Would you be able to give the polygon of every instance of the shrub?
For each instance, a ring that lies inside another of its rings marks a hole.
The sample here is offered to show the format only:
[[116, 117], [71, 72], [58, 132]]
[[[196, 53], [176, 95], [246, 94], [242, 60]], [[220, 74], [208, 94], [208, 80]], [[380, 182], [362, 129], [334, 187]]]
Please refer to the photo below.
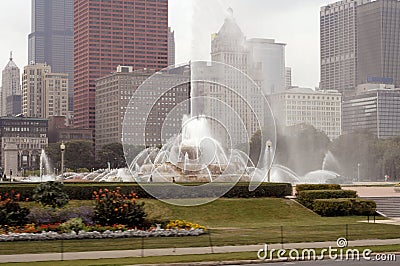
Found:
[[357, 215], [373, 215], [376, 210], [376, 203], [373, 201], [360, 199], [348, 198], [346, 199], [315, 199], [313, 206], [313, 210], [320, 215], [325, 216], [336, 216]]
[[10, 195], [7, 193], [4, 195], [0, 195], [0, 225], [19, 226], [25, 225], [27, 222], [27, 216], [29, 213], [29, 209], [20, 206], [17, 202], [20, 198], [20, 194], [16, 194], [12, 191]]
[[314, 202], [314, 200], [319, 199], [324, 199], [345, 198], [355, 198], [357, 197], [357, 193], [356, 191], [348, 190], [307, 190], [305, 191], [300, 191], [297, 198], [297, 201], [302, 204], [306, 207], [312, 209]]
[[313, 190], [340, 190], [341, 188], [342, 187], [338, 184], [299, 184], [297, 185], [296, 186], [296, 194], [297, 196], [300, 191]]
[[313, 206], [313, 210], [318, 214], [324, 216], [346, 216], [351, 214], [352, 210], [352, 202], [348, 199], [316, 199], [314, 202]]
[[50, 181], [48, 182], [39, 184], [35, 189], [34, 192], [33, 199], [40, 203], [44, 206], [50, 206], [53, 208], [59, 207], [59, 208], [64, 206], [68, 204], [69, 199], [68, 196], [64, 190], [64, 186], [63, 184], [59, 182]]
[[145, 219], [146, 215], [144, 211], [144, 203], [137, 203], [138, 196], [134, 193], [130, 193], [126, 195], [122, 193], [118, 187], [116, 190], [101, 189], [97, 192], [93, 192], [95, 200], [95, 222], [101, 225], [106, 225], [110, 226], [116, 224], [126, 225], [132, 227], [142, 227]]
[[358, 198], [356, 199], [351, 199], [352, 205], [352, 214], [355, 215], [373, 215], [376, 211], [376, 202], [372, 200], [366, 200]]
[[59, 228], [61, 232], [64, 232], [69, 233], [73, 231], [77, 233], [80, 231], [85, 229], [85, 225], [82, 220], [81, 218], [73, 218], [61, 224]]

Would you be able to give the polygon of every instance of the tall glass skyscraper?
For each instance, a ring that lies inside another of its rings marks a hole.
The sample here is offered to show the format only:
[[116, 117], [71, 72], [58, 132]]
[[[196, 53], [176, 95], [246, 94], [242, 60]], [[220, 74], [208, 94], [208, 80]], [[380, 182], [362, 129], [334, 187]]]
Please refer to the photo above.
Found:
[[69, 76], [69, 110], [73, 111], [73, 102], [74, 74], [73, 61], [74, 9], [74, 0], [32, 0], [31, 34], [29, 34], [28, 51], [28, 64], [37, 63], [46, 63], [51, 66], [53, 72], [62, 73], [67, 73]]

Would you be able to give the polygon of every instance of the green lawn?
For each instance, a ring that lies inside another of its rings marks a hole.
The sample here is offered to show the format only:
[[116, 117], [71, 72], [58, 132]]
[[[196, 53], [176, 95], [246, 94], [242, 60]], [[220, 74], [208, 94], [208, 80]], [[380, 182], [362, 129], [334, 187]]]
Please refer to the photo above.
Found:
[[[195, 207], [182, 207], [169, 205], [155, 200], [145, 200], [147, 211], [152, 218], [173, 219], [182, 219], [210, 227], [209, 234], [196, 237], [146, 238], [142, 240], [145, 248], [166, 248], [200, 246], [219, 245], [238, 245], [247, 244], [278, 243], [283, 239], [284, 243], [312, 241], [333, 241], [340, 237], [347, 237], [351, 240], [362, 239], [373, 239], [400, 238], [399, 226], [392, 225], [359, 223], [360, 220], [366, 220], [366, 217], [333, 217], [327, 218], [321, 217], [292, 201], [284, 199], [266, 198], [259, 199], [220, 199], [211, 203]], [[142, 241], [139, 237], [129, 239], [81, 240], [57, 241], [24, 242], [0, 243], [0, 254], [11, 254], [53, 252], [60, 252], [62, 247], [65, 252], [82, 251], [135, 249], [141, 249]], [[92, 201], [70, 201], [72, 205], [92, 204]], [[30, 207], [37, 203], [23, 203]]]

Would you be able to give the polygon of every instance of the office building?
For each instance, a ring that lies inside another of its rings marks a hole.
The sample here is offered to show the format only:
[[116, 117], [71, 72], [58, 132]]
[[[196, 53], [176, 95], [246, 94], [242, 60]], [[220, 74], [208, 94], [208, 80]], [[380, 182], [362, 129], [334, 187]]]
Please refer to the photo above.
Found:
[[330, 90], [338, 90], [347, 94], [348, 91], [352, 91], [357, 86], [357, 61], [358, 57], [357, 38], [357, 11], [360, 5], [370, 2], [370, 0], [344, 0], [322, 7], [320, 13], [320, 56], [321, 72], [320, 85], [321, 89]]
[[60, 73], [52, 73], [51, 67], [45, 64], [35, 64], [24, 67], [24, 71], [22, 79], [22, 114], [27, 117], [49, 118], [51, 116], [63, 116], [68, 118], [68, 74]]
[[114, 71], [118, 65], [126, 65], [131, 66], [135, 69], [161, 69], [167, 67], [168, 63], [168, 0], [136, 0], [114, 1], [82, 0], [74, 0], [74, 74], [74, 127], [95, 129], [96, 101], [95, 80]]
[[[198, 102], [193, 104], [194, 115], [206, 115], [221, 121], [225, 125], [229, 125], [229, 132], [217, 122], [210, 121], [211, 134], [226, 147], [236, 147], [243, 143], [247, 143], [250, 137], [265, 124], [264, 115], [270, 110], [264, 110], [269, 106], [263, 105], [262, 92], [268, 93], [275, 87], [267, 85], [273, 83], [268, 83], [266, 71], [270, 69], [266, 66], [269, 56], [273, 62], [275, 57], [271, 56], [275, 51], [262, 55], [269, 46], [276, 46], [273, 40], [256, 39], [247, 40], [233, 16], [233, 11], [229, 10], [231, 14], [226, 18], [219, 32], [212, 35], [211, 50], [211, 60], [219, 63], [213, 64], [195, 64], [192, 73], [193, 80], [206, 80], [206, 82], [197, 82], [192, 84], [193, 96], [205, 96], [202, 103]], [[278, 79], [284, 83], [284, 65], [282, 70], [272, 71], [280, 73]], [[281, 49], [277, 58], [281, 58]], [[279, 63], [276, 67], [280, 69]]]
[[362, 84], [357, 87], [357, 94], [353, 96], [346, 98], [343, 104], [343, 129], [344, 133], [350, 133], [357, 130], [366, 130], [374, 134], [379, 138], [388, 138], [398, 136], [400, 136], [400, 90], [393, 85], [381, 84]]
[[21, 97], [20, 74], [20, 70], [13, 60], [12, 53], [10, 53], [10, 59], [8, 63], [2, 72], [2, 84], [0, 102], [0, 116], [16, 115], [21, 113]]
[[276, 42], [272, 39], [265, 39], [256, 38], [247, 40], [246, 44], [249, 50], [250, 56], [250, 63], [261, 72], [261, 87], [264, 93], [264, 94], [268, 95], [274, 93], [280, 92], [286, 89], [285, 78], [285, 48], [286, 44]]
[[[115, 143], [121, 143], [122, 137], [132, 145], [158, 146], [164, 143], [173, 136], [172, 132], [176, 133], [176, 128], [180, 128], [182, 120], [184, 115], [188, 115], [190, 111], [190, 84], [189, 79], [190, 75], [190, 71], [183, 67], [171, 70], [164, 70], [163, 72], [155, 74], [155, 70], [139, 70], [133, 71], [133, 67], [123, 66], [119, 66], [115, 72], [99, 79], [96, 82], [96, 151], [106, 144]], [[136, 90], [151, 76], [151, 83], [149, 83], [139, 91]], [[134, 115], [125, 116], [128, 107], [134, 108]], [[123, 133], [123, 121], [130, 129]], [[143, 113], [146, 106], [150, 106], [151, 110], [147, 113]], [[134, 100], [129, 106], [133, 94], [136, 93]], [[173, 131], [162, 131], [169, 127]], [[140, 141], [144, 135], [144, 142]]]
[[397, 87], [400, 87], [400, 0], [378, 0], [358, 7], [357, 15], [358, 23], [357, 29], [358, 37], [358, 49], [357, 84], [372, 83], [380, 83], [393, 84]]
[[0, 117], [0, 156], [1, 168], [8, 178], [12, 172], [12, 176], [21, 176], [24, 170], [32, 170], [40, 168], [40, 158], [41, 150], [47, 147], [48, 142], [47, 135], [47, 131], [48, 123], [47, 119], [16, 117]]
[[66, 118], [65, 116], [51, 116], [48, 120], [48, 142], [53, 143], [73, 141], [79, 140], [80, 141], [88, 141], [93, 142], [93, 133], [91, 129], [85, 129], [75, 128], [67, 125]]
[[275, 94], [269, 96], [275, 118], [278, 126], [284, 127], [302, 124], [306, 124], [314, 126], [315, 128], [325, 132], [330, 139], [335, 139], [340, 136], [342, 132], [341, 126], [341, 111], [342, 95], [337, 91], [317, 91], [307, 88], [293, 88], [283, 92]]
[[73, 37], [74, 31], [74, 0], [31, 0], [32, 7], [31, 22], [31, 32], [28, 37], [28, 64], [40, 63], [50, 65], [54, 73], [64, 73], [68, 74], [68, 79], [69, 111], [73, 111], [73, 96], [74, 80], [73, 57], [74, 41]]
[[169, 26], [168, 31], [168, 66], [175, 65], [175, 45], [175, 33]]

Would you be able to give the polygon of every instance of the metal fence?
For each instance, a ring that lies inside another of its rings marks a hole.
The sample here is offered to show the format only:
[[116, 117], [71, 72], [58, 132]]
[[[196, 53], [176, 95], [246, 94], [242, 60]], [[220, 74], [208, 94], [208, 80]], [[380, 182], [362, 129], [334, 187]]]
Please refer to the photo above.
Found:
[[91, 239], [69, 240], [39, 241], [28, 241], [0, 242], [0, 254], [53, 253], [60, 253], [60, 260], [64, 259], [64, 253], [69, 252], [96, 251], [127, 250], [131, 250], [140, 256], [146, 256], [146, 250], [155, 249], [168, 249], [172, 251], [178, 248], [197, 247], [209, 247], [209, 253], [214, 253], [214, 247], [221, 246], [255, 245], [272, 244], [281, 244], [283, 248], [286, 243], [316, 242], [335, 241], [339, 238], [344, 237], [349, 241], [367, 239], [389, 239], [400, 238], [400, 230], [398, 230], [398, 225], [393, 225], [374, 223], [372, 219], [370, 223], [330, 225], [300, 226], [293, 225], [287, 226], [275, 226], [251, 228], [217, 228], [207, 230], [207, 233], [200, 236], [172, 237], [141, 237], [114, 239]]

